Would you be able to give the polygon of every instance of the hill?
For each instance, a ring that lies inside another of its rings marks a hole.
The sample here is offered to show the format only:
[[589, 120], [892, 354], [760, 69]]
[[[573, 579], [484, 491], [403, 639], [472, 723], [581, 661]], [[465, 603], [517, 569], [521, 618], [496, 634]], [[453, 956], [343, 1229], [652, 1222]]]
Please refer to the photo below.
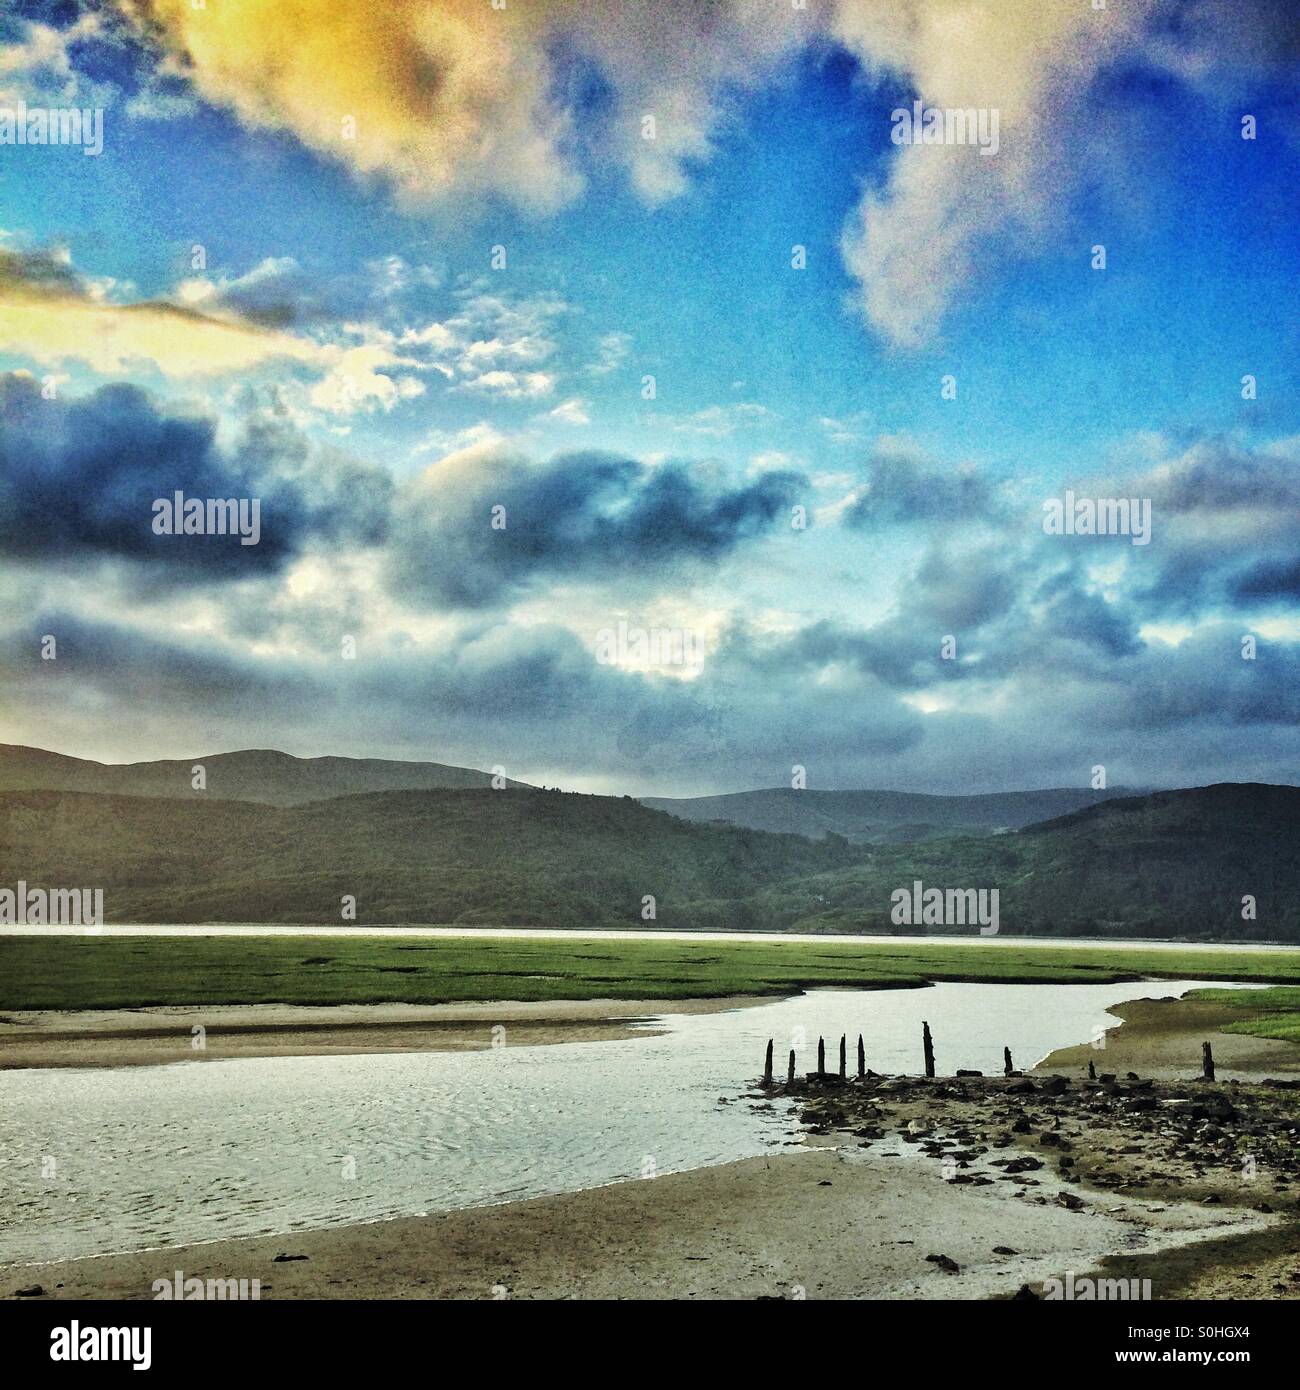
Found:
[[654, 896], [658, 926], [753, 926], [745, 899], [767, 884], [850, 866], [860, 856], [842, 840], [813, 841], [725, 827], [695, 826], [622, 798], [519, 789], [375, 793], [287, 807], [193, 797], [187, 801], [69, 792], [33, 791], [0, 793], [0, 887], [25, 879], [30, 885], [103, 888], [107, 920], [153, 922], [249, 921], [339, 923], [342, 896], [356, 897], [358, 922], [454, 922], [571, 927], [642, 927], [643, 897]]
[[993, 833], [1016, 829], [1134, 792], [1120, 788], [1107, 791], [1065, 788], [960, 796], [933, 795], [892, 791], [821, 791], [774, 788], [740, 793], [692, 798], [640, 798], [647, 805], [691, 821], [716, 821], [774, 832], [802, 834], [814, 838], [837, 833], [856, 843], [901, 843], [961, 833]]
[[[284, 807], [335, 796], [383, 791], [490, 788], [491, 774], [443, 764], [335, 757], [299, 758], [274, 750], [248, 750], [183, 759], [121, 764], [106, 764], [19, 745], [0, 745], [0, 791], [37, 790], [76, 791], [134, 796], [246, 800]], [[206, 775], [206, 790], [197, 793], [192, 786], [192, 768], [202, 764]]]
[[[863, 865], [764, 890], [757, 897], [761, 913], [787, 930], [894, 932], [904, 929], [891, 921], [891, 893], [920, 879], [927, 887], [999, 889], [1001, 933], [1300, 941], [1300, 788], [1262, 784], [1224, 784], [1115, 799], [998, 837], [959, 837], [871, 849]], [[1245, 896], [1254, 898], [1255, 918], [1242, 917]]]
[[[48, 791], [0, 792], [0, 886], [102, 887], [109, 921], [241, 921], [338, 923], [343, 895], [357, 898], [357, 922], [430, 922], [595, 928], [642, 927], [944, 934], [973, 932], [973, 925], [900, 923], [892, 919], [893, 894], [920, 880], [926, 888], [998, 890], [1001, 934], [1300, 941], [1300, 788], [1255, 784], [1227, 785], [1112, 800], [1001, 835], [960, 835], [905, 844], [858, 846], [833, 833], [819, 840], [679, 819], [630, 799], [524, 789], [368, 793], [285, 807], [194, 797], [184, 800]], [[657, 900], [654, 919], [640, 916], [646, 895]], [[1254, 898], [1255, 917], [1242, 916], [1245, 896]]]

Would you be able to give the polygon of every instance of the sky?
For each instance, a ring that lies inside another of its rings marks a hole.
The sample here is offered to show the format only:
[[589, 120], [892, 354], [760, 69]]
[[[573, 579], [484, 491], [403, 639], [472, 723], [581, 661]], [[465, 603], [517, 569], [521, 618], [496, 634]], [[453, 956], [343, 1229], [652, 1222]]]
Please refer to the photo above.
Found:
[[[1300, 150], [1300, 21], [1278, 0], [600, 0], [390, 0], [12, 0], [0, 10], [0, 739], [113, 762], [272, 746], [295, 754], [430, 759], [586, 791], [687, 796], [773, 785], [967, 792], [1094, 784], [1181, 787], [1217, 781], [1300, 781], [1300, 407], [1297, 403]], [[176, 496], [258, 502], [258, 536], [159, 534], [159, 505]], [[15, 143], [31, 111], [86, 111], [85, 144]], [[1097, 535], [1048, 525], [1055, 506], [1106, 517]], [[917, 102], [944, 140], [903, 140]]]

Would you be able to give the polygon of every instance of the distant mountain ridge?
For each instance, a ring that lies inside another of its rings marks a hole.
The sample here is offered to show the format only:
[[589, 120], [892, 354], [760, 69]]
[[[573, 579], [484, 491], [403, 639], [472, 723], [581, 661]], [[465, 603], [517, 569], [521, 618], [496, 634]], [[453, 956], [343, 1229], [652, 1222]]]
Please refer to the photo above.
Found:
[[[40, 790], [0, 792], [0, 886], [102, 887], [109, 921], [342, 923], [342, 898], [355, 896], [357, 923], [447, 923], [585, 928], [640, 927], [870, 933], [900, 931], [890, 912], [894, 893], [915, 883], [946, 890], [999, 892], [1001, 934], [1300, 942], [1300, 788], [1265, 784], [1222, 784], [1204, 788], [1119, 797], [1005, 834], [961, 834], [886, 845], [854, 844], [833, 832], [820, 840], [680, 819], [631, 799], [530, 789], [375, 792], [283, 807], [195, 795], [182, 800]], [[911, 935], [971, 934], [971, 927], [938, 922], [900, 924]]]
[[[132, 796], [244, 800], [282, 807], [346, 795], [385, 791], [467, 789], [491, 787], [491, 773], [435, 763], [332, 757], [300, 758], [274, 750], [246, 750], [187, 758], [123, 764], [105, 764], [24, 746], [0, 744], [0, 792], [27, 790], [74, 791]], [[199, 793], [192, 788], [192, 768], [203, 765], [207, 789]], [[506, 779], [508, 787], [525, 785]]]
[[1142, 789], [1120, 788], [1098, 791], [1078, 787], [951, 796], [883, 790], [833, 791], [773, 788], [753, 791], [693, 798], [641, 797], [642, 803], [690, 821], [717, 821], [769, 832], [802, 834], [814, 839], [836, 833], [856, 843], [901, 843], [960, 833], [995, 833], [1062, 816], [1109, 799], [1140, 794]]

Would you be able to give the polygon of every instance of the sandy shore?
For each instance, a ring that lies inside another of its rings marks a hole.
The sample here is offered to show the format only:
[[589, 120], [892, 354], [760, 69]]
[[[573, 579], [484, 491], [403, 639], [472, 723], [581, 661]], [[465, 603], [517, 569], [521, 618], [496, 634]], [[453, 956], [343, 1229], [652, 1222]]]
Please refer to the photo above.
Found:
[[[259, 1279], [263, 1298], [838, 1298], [978, 1298], [1011, 1293], [1022, 1283], [1082, 1272], [1113, 1251], [1166, 1249], [1196, 1233], [1222, 1237], [1265, 1229], [1267, 1218], [1251, 1212], [1206, 1212], [1196, 1207], [1128, 1200], [1072, 1211], [1003, 1192], [962, 1190], [945, 1182], [935, 1165], [865, 1156], [849, 1147], [798, 1152], [496, 1207], [341, 1228], [3, 1270], [4, 1293], [37, 1283], [54, 1297], [148, 1299], [159, 1277]], [[942, 1254], [960, 1267], [955, 1275], [926, 1258]], [[308, 1257], [276, 1263], [277, 1253]]]
[[[648, 1021], [665, 1013], [687, 1014], [716, 1012], [771, 1002], [769, 998], [747, 996], [699, 1000], [643, 1001], [613, 1000], [465, 1003], [434, 1005], [385, 1004], [308, 1007], [279, 1004], [149, 1008], [94, 1011], [17, 1011], [0, 1016], [0, 1068], [114, 1067], [235, 1058], [486, 1049], [494, 1045], [494, 1029], [503, 1028], [509, 1045], [534, 1045], [611, 1040], [656, 1034]], [[196, 1046], [195, 1029], [201, 1029], [202, 1048]]]
[[[1088, 1060], [1104, 1059], [1104, 1071], [1152, 1073], [1153, 1062], [1184, 1079], [1212, 1017], [1196, 1003], [1139, 1001], [1119, 1007], [1127, 1022], [1102, 1051], [1068, 1049], [1049, 1058], [1046, 1069], [1075, 1078], [1063, 1097], [1038, 1074], [1028, 1095], [1009, 1092], [1003, 1079], [918, 1081], [864, 1091], [847, 1102], [853, 1114], [835, 1117], [846, 1102], [833, 1086], [795, 1103], [813, 1106], [808, 1141], [764, 1158], [506, 1205], [290, 1234], [0, 1269], [0, 1294], [38, 1286], [48, 1298], [149, 1299], [158, 1278], [258, 1279], [265, 1298], [982, 1298], [1008, 1296], [1068, 1273], [1151, 1280], [1154, 1298], [1300, 1297], [1300, 1215], [1287, 1139], [1295, 1092], [1228, 1084], [1210, 1089], [1243, 1109], [1242, 1122], [1191, 1117], [1186, 1104], [1122, 1079], [1108, 1091], [1081, 1080]], [[510, 1022], [514, 1010], [540, 1027], [625, 1027], [659, 1005], [571, 1005], [459, 1005], [410, 1022], [417, 1030], [478, 1029], [476, 1047], [489, 1020]], [[1223, 1069], [1236, 1068], [1249, 1081], [1298, 1071], [1298, 1048], [1210, 1032]], [[1242, 1145], [1260, 1154], [1260, 1175], [1242, 1183]], [[740, 1091], [734, 1101], [757, 1106], [783, 1103]]]
[[1092, 1061], [1099, 1072], [1138, 1072], [1142, 1077], [1171, 1080], [1193, 1076], [1199, 1071], [1200, 1042], [1210, 1040], [1219, 1078], [1257, 1081], [1269, 1076], [1291, 1076], [1300, 1073], [1300, 1048], [1292, 1043], [1218, 1031], [1221, 1026], [1242, 1017], [1239, 1009], [1208, 1001], [1143, 998], [1111, 1007], [1108, 1011], [1124, 1021], [1107, 1031], [1101, 1049], [1087, 1044], [1055, 1051], [1037, 1069], [1077, 1076]]

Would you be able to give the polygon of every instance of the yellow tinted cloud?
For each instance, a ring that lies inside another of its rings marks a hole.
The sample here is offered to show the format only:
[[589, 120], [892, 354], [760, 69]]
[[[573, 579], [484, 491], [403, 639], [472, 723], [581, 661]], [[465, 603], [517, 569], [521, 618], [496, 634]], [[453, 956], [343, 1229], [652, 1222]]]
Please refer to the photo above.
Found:
[[122, 305], [106, 302], [87, 292], [70, 269], [55, 259], [0, 252], [0, 350], [47, 364], [77, 359], [103, 375], [121, 373], [140, 360], [152, 362], [166, 375], [182, 377], [243, 371], [274, 357], [319, 363], [323, 350], [318, 344], [283, 333], [269, 332], [240, 322], [214, 319], [194, 311], [161, 302]]
[[197, 10], [190, 0], [119, 0], [120, 4], [186, 63], [195, 86], [207, 100], [232, 108], [246, 124], [290, 131], [306, 144], [362, 173], [384, 176], [412, 201], [444, 194], [454, 188], [505, 191], [523, 204], [544, 210], [555, 208], [581, 185], [559, 151], [568, 123], [547, 101], [548, 67], [539, 31], [548, 22], [545, 5], [519, 4], [498, 11], [485, 0], [328, 0], [220, 0]]

